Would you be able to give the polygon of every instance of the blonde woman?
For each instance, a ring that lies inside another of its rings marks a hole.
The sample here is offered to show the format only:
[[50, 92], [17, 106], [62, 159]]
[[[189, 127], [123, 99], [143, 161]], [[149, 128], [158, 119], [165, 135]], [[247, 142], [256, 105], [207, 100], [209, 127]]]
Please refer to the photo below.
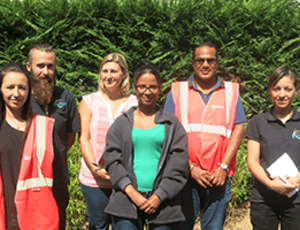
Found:
[[81, 187], [86, 200], [89, 218], [89, 229], [103, 230], [108, 228], [110, 221], [110, 216], [103, 212], [108, 202], [109, 197], [111, 193], [112, 185], [108, 174], [104, 167], [104, 159], [102, 155], [105, 147], [106, 139], [106, 134], [109, 128], [116, 118], [132, 106], [137, 104], [137, 100], [135, 96], [129, 94], [129, 75], [126, 60], [121, 54], [115, 53], [111, 53], [104, 58], [100, 64], [99, 83], [99, 91], [88, 95], [84, 96], [79, 109], [81, 124], [80, 147], [83, 155], [81, 171], [79, 177], [81, 183]]

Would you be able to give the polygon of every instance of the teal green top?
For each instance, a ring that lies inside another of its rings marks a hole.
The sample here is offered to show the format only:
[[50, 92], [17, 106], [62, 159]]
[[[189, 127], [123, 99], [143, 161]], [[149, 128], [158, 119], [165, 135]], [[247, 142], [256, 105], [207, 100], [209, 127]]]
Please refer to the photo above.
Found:
[[165, 137], [165, 127], [163, 124], [159, 124], [153, 128], [149, 129], [139, 129], [133, 127], [132, 131], [133, 151], [133, 169], [137, 179], [137, 183], [138, 191], [147, 192], [152, 191], [153, 184], [156, 176], [159, 160], [161, 155], [162, 147], [163, 142]]

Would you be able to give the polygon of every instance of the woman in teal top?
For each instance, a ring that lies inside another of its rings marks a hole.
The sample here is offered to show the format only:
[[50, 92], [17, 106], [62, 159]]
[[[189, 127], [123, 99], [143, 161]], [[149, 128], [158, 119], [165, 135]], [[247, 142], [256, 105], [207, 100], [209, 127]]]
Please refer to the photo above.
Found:
[[133, 127], [132, 134], [132, 139], [134, 148], [133, 151], [133, 169], [136, 176], [137, 180], [138, 191], [143, 192], [151, 192], [157, 171], [157, 168], [161, 154], [162, 149], [162, 145], [165, 137], [165, 129], [163, 124], [157, 124], [154, 128], [146, 129], [142, 129]]
[[107, 134], [106, 141], [106, 148], [104, 153], [106, 168], [110, 176], [114, 188], [107, 207], [105, 211], [113, 216], [114, 224], [116, 230], [142, 230], [145, 224], [149, 224], [149, 228], [155, 230], [169, 230], [174, 229], [176, 224], [184, 219], [181, 209], [178, 194], [186, 183], [188, 175], [188, 162], [187, 139], [184, 128], [175, 116], [168, 113], [155, 105], [160, 92], [162, 81], [159, 70], [153, 64], [146, 62], [141, 65], [134, 73], [134, 88], [138, 101], [138, 107], [133, 107], [118, 118], [110, 128]]

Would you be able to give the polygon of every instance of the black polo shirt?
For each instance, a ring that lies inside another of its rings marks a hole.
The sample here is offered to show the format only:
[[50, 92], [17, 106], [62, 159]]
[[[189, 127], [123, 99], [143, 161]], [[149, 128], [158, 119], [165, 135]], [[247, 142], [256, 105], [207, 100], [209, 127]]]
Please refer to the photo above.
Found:
[[[246, 138], [255, 140], [260, 143], [260, 164], [266, 170], [275, 161], [284, 153], [288, 153], [300, 172], [300, 136], [297, 138], [297, 130], [300, 134], [300, 113], [293, 107], [293, 113], [291, 118], [284, 124], [272, 112], [269, 112], [254, 116], [249, 123], [245, 135]], [[250, 201], [254, 202], [283, 203], [300, 203], [300, 196], [299, 192], [290, 198], [286, 197], [268, 189], [256, 179], [255, 181]]]
[[53, 176], [54, 180], [53, 184], [53, 188], [60, 188], [68, 185], [69, 181], [68, 174], [67, 155], [67, 151], [66, 147], [67, 143], [67, 138], [66, 133], [75, 133], [80, 132], [80, 121], [76, 103], [75, 99], [72, 93], [67, 90], [60, 87], [55, 87], [52, 100], [48, 106], [49, 113], [47, 114], [45, 113], [44, 106], [41, 106], [34, 95], [32, 95], [32, 107], [33, 113], [51, 117], [55, 119], [54, 126], [53, 140], [54, 148]]

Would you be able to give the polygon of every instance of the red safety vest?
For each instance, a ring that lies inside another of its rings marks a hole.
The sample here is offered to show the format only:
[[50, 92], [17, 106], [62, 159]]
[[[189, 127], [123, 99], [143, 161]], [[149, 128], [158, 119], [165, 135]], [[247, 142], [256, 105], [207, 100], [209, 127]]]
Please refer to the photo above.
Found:
[[[18, 223], [21, 230], [34, 230], [38, 229], [45, 230], [57, 230], [59, 227], [59, 216], [58, 207], [54, 198], [52, 189], [53, 181], [53, 167], [52, 163], [54, 158], [53, 152], [52, 137], [54, 119], [46, 116], [34, 115], [30, 125], [24, 147], [18, 179], [15, 197], [16, 207], [18, 218]], [[0, 219], [1, 223], [0, 230], [5, 229], [5, 210], [1, 215]], [[2, 185], [0, 188], [0, 194], [3, 202], [3, 196]], [[2, 207], [4, 211], [4, 205]], [[0, 203], [2, 205], [1, 200]]]
[[[225, 82], [225, 87], [218, 88], [213, 93], [207, 104], [204, 103], [198, 91], [191, 87], [189, 87], [189, 81], [183, 82], [176, 82], [172, 84], [172, 90], [175, 107], [175, 114], [184, 126], [188, 136], [189, 158], [191, 162], [196, 164], [200, 168], [210, 171], [215, 168], [218, 167], [227, 148], [230, 140], [231, 133], [234, 127], [236, 115], [236, 106], [239, 94], [239, 85], [236, 83]], [[236, 158], [234, 158], [229, 167], [228, 175], [233, 176], [235, 169], [235, 164]]]

